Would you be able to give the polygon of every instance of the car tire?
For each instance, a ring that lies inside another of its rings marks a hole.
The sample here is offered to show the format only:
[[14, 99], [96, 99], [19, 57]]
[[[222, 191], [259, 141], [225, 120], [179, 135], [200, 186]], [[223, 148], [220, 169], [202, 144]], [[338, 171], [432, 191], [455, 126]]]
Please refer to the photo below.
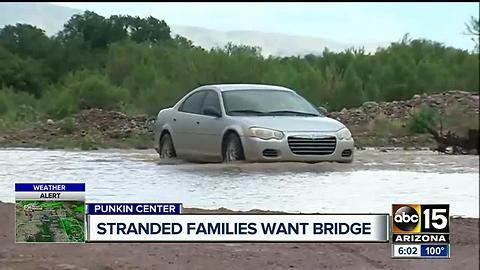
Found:
[[160, 159], [171, 159], [176, 158], [176, 154], [172, 139], [170, 135], [171, 134], [166, 133], [166, 134], [162, 136], [159, 145], [159, 155]]
[[239, 161], [243, 161], [246, 159], [245, 158], [241, 141], [238, 135], [234, 133], [230, 133], [226, 139], [226, 140], [223, 153], [223, 162], [225, 163], [229, 163]]

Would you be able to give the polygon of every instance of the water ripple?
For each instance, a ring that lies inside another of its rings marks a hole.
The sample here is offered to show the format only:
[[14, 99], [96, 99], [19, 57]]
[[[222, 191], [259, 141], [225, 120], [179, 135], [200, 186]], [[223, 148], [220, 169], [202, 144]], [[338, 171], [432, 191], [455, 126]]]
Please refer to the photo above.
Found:
[[478, 156], [450, 156], [434, 154], [430, 152], [398, 152], [382, 153], [373, 151], [357, 152], [354, 164], [323, 163], [319, 164], [288, 163], [280, 164], [195, 164], [181, 163], [173, 165], [159, 163], [153, 151], [136, 151], [114, 150], [93, 152], [31, 149], [2, 149], [0, 153], [0, 200], [12, 202], [14, 198], [13, 182], [54, 182], [77, 181], [87, 183], [87, 202], [145, 202], [150, 201], [181, 202], [188, 207], [217, 208], [224, 207], [236, 210], [262, 209], [295, 212], [354, 213], [388, 213], [392, 203], [450, 203], [452, 215], [478, 217], [479, 183]]

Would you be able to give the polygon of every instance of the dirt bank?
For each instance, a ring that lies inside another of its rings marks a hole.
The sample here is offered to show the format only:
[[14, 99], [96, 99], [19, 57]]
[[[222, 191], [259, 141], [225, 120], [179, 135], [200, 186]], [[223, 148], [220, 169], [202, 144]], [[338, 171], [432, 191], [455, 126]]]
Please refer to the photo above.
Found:
[[[413, 134], [407, 126], [409, 121], [409, 110], [426, 105], [436, 107], [442, 113], [443, 131], [450, 130], [460, 135], [464, 135], [470, 129], [478, 129], [479, 101], [478, 92], [449, 91], [440, 94], [424, 95], [415, 95], [412, 99], [388, 102], [366, 102], [359, 108], [342, 109], [341, 111], [328, 113], [329, 117], [339, 120], [350, 128], [356, 141], [357, 147], [374, 146], [393, 146], [409, 148], [436, 147], [436, 143], [429, 134]], [[85, 150], [103, 148], [135, 148], [140, 149], [153, 148], [153, 139], [152, 128], [155, 119], [146, 115], [130, 116], [120, 112], [97, 109], [91, 109], [82, 111], [68, 118], [56, 121], [43, 119], [29, 124], [23, 128], [5, 131], [0, 131], [0, 147], [39, 147], [52, 149], [65, 148], [81, 148]], [[461, 117], [462, 121], [458, 121]]]
[[0, 147], [37, 147], [53, 149], [63, 149], [80, 148], [86, 150], [93, 150], [101, 148], [131, 148], [142, 149], [153, 148], [153, 128], [154, 119], [148, 117], [144, 115], [134, 116], [128, 116], [121, 112], [111, 111], [99, 109], [82, 110], [73, 116], [58, 121], [54, 121], [50, 119], [33, 123], [22, 129], [0, 132]]
[[[113, 269], [276, 269], [441, 269], [479, 269], [479, 219], [452, 219], [451, 232], [452, 232], [451, 259], [447, 260], [391, 260], [391, 249], [389, 244], [370, 244], [366, 245], [338, 244], [14, 244], [14, 205], [0, 202], [0, 216], [2, 220], [0, 224], [0, 270], [21, 269], [96, 269], [100, 270]], [[193, 208], [189, 211], [198, 211]]]
[[[437, 122], [433, 128], [439, 132], [447, 133], [449, 131], [463, 137], [467, 137], [469, 130], [479, 130], [479, 97], [478, 92], [450, 91], [441, 93], [428, 95], [414, 95], [411, 99], [388, 102], [365, 102], [361, 107], [355, 108], [343, 109], [339, 111], [329, 113], [328, 116], [338, 120], [345, 124], [352, 132], [356, 141], [357, 146], [399, 146], [407, 148], [414, 148], [423, 147], [436, 148], [437, 144], [430, 134], [423, 134], [413, 133], [409, 126], [411, 119], [410, 113], [412, 114], [419, 113], [421, 109], [427, 106], [437, 112], [435, 116]], [[457, 120], [462, 118], [462, 122]]]
[[451, 110], [460, 109], [463, 113], [472, 114], [479, 114], [479, 93], [460, 91], [448, 91], [443, 93], [427, 95], [415, 95], [411, 98], [412, 99], [388, 102], [379, 102], [379, 103], [371, 101], [363, 103], [362, 107], [347, 109], [345, 108], [337, 112], [328, 113], [330, 117], [337, 119], [348, 125], [355, 125], [375, 119], [380, 114], [384, 116], [389, 120], [405, 120], [409, 119], [408, 111], [414, 108], [418, 108], [423, 105], [434, 107], [447, 114]]

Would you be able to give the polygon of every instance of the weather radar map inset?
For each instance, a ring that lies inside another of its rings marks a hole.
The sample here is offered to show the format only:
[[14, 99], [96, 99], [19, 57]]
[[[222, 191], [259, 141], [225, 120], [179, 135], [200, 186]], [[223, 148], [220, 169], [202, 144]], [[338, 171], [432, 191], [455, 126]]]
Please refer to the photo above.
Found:
[[16, 205], [15, 209], [16, 225], [16, 242], [21, 243], [44, 242], [81, 243], [85, 242], [85, 183], [15, 183], [15, 189]]
[[84, 231], [85, 201], [42, 201], [16, 200], [16, 242], [85, 242], [85, 237]]

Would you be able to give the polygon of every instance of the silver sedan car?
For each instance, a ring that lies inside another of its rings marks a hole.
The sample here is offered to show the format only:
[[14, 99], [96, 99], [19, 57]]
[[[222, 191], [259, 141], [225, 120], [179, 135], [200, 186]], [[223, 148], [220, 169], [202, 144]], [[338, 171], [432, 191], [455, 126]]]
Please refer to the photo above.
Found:
[[288, 161], [317, 162], [322, 161], [353, 162], [354, 141], [349, 130], [340, 122], [325, 116], [310, 103], [293, 90], [280, 86], [249, 84], [218, 84], [198, 87], [187, 94], [171, 108], [162, 109], [158, 114], [154, 129], [154, 136], [155, 147], [161, 159], [177, 158], [200, 162], [229, 162], [243, 160], [257, 162]]

